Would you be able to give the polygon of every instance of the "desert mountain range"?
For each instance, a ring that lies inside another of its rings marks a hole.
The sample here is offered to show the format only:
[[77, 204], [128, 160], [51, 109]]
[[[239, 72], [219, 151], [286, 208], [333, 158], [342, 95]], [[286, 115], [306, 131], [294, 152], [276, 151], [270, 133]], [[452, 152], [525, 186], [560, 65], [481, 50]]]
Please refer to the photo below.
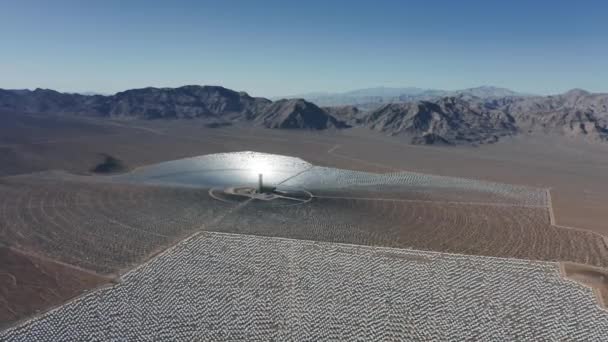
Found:
[[[571, 136], [581, 136], [593, 141], [608, 141], [608, 94], [596, 94], [577, 89], [556, 96], [535, 96], [519, 94], [503, 88], [481, 87], [454, 94], [431, 96], [427, 91], [421, 90], [418, 95], [411, 95], [416, 88], [409, 88], [410, 95], [394, 95], [400, 90], [393, 88], [384, 88], [383, 92], [392, 98], [391, 102], [370, 105], [324, 106], [300, 98], [284, 99], [273, 101], [217, 86], [200, 86], [190, 85], [176, 88], [151, 88], [134, 89], [107, 96], [95, 95], [68, 94], [46, 89], [26, 90], [0, 90], [0, 111], [8, 112], [63, 114], [114, 118], [163, 119], [205, 119], [224, 125], [240, 123], [270, 128], [322, 130], [361, 126], [390, 135], [407, 137], [415, 144], [476, 144], [497, 142], [501, 137], [523, 133], [534, 134], [550, 133]], [[367, 91], [360, 91], [364, 96]]]
[[253, 97], [244, 92], [238, 92], [218, 86], [185, 86], [177, 88], [147, 88], [127, 90], [110, 96], [94, 95], [68, 94], [46, 89], [26, 90], [0, 90], [0, 110], [34, 113], [48, 113], [120, 118], [159, 119], [182, 119], [203, 118], [213, 122], [226, 123], [242, 121], [270, 128], [315, 129], [344, 128], [345, 124], [313, 104], [301, 99], [282, 100], [273, 102], [265, 98]]

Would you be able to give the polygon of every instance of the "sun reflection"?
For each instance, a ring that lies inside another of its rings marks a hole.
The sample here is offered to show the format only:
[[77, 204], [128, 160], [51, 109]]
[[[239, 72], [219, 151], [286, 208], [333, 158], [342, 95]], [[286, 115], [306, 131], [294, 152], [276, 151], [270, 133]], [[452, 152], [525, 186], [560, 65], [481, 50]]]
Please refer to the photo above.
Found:
[[259, 159], [255, 159], [250, 162], [249, 166], [249, 170], [251, 170], [252, 174], [257, 178], [259, 174], [263, 174], [265, 178], [271, 176], [273, 172], [273, 168], [271, 164], [270, 165], [269, 160]]

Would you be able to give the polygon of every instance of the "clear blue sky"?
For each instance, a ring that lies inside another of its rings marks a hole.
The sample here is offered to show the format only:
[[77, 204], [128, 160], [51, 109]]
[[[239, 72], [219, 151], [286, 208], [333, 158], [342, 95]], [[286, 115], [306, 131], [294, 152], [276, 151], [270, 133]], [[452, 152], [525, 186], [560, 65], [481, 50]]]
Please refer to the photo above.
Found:
[[515, 0], [505, 1], [436, 0], [418, 1], [316, 1], [311, 0], [289, 1], [220, 0], [210, 1], [96, 1], [0, 0], [0, 88], [51, 88], [63, 91], [87, 91], [110, 92], [145, 86], [177, 86], [187, 84], [216, 84], [262, 96], [286, 95], [314, 91], [340, 91], [377, 86], [415, 86], [427, 88], [454, 89], [489, 84], [532, 93], [557, 93], [576, 87], [608, 93], [608, 1]]

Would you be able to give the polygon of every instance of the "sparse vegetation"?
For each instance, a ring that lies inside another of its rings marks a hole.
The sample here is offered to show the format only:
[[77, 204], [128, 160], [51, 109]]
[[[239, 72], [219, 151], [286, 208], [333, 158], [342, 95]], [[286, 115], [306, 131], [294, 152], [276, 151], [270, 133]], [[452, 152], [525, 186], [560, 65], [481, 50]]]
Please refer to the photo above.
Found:
[[114, 157], [110, 155], [104, 154], [100, 154], [103, 158], [103, 162], [96, 165], [91, 171], [95, 173], [103, 174], [116, 173], [125, 171], [126, 167], [121, 160]]

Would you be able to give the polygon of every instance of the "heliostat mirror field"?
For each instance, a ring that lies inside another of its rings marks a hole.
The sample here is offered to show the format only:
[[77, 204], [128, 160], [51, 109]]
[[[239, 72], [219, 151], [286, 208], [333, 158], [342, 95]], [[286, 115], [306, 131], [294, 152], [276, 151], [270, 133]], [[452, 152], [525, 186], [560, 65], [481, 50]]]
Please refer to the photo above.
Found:
[[[148, 280], [140, 272], [165, 272], [153, 268], [165, 255], [145, 262], [173, 245], [188, 249], [188, 244], [210, 236], [202, 232], [237, 234], [239, 243], [257, 243], [255, 236], [262, 238], [304, 240], [314, 250], [315, 242], [401, 249], [459, 254], [461, 262], [484, 263], [497, 260], [497, 272], [510, 273], [512, 265], [543, 265], [548, 278], [560, 276], [556, 262], [565, 261], [602, 267], [607, 266], [608, 252], [603, 238], [593, 232], [560, 228], [551, 224], [548, 192], [544, 189], [408, 172], [380, 174], [315, 166], [298, 158], [252, 152], [240, 152], [207, 155], [141, 167], [124, 174], [105, 176], [85, 176], [56, 171], [8, 177], [2, 181], [2, 237], [10, 251], [58, 261], [99, 278], [120, 276], [127, 283], [101, 290], [104, 296]], [[17, 319], [28, 313], [33, 303], [12, 303], [6, 320]], [[547, 281], [557, 288], [547, 290], [559, 300], [562, 287], [579, 291], [581, 286], [569, 281]], [[495, 296], [502, 291], [480, 280], [480, 296]], [[45, 322], [55, 322], [56, 310], [34, 325], [43, 327]], [[396, 285], [402, 291], [419, 291], [417, 284]], [[228, 262], [248, 264], [254, 256], [248, 255]], [[82, 296], [83, 305], [91, 305], [97, 295]], [[69, 283], [58, 287], [75, 287], [77, 295], [77, 279]], [[24, 330], [16, 329], [6, 336], [18, 337]], [[355, 255], [359, 254], [359, 247], [344, 247]], [[594, 301], [591, 291], [586, 289], [583, 295]], [[170, 286], [180, 286], [178, 280], [172, 278]], [[227, 288], [221, 297], [238, 290]], [[217, 274], [217, 286], [221, 286], [222, 275]], [[432, 281], [432, 274], [422, 274], [423, 278]], [[501, 307], [506, 316], [513, 308]], [[528, 267], [517, 277], [527, 277]], [[128, 271], [144, 262], [139, 271]], [[466, 275], [457, 277], [457, 282], [465, 281]], [[33, 295], [28, 301], [43, 300]], [[467, 272], [448, 268], [447, 272]], [[400, 312], [404, 317], [414, 312]], [[182, 267], [198, 267], [188, 263]], [[69, 311], [75, 304], [65, 306]]]

